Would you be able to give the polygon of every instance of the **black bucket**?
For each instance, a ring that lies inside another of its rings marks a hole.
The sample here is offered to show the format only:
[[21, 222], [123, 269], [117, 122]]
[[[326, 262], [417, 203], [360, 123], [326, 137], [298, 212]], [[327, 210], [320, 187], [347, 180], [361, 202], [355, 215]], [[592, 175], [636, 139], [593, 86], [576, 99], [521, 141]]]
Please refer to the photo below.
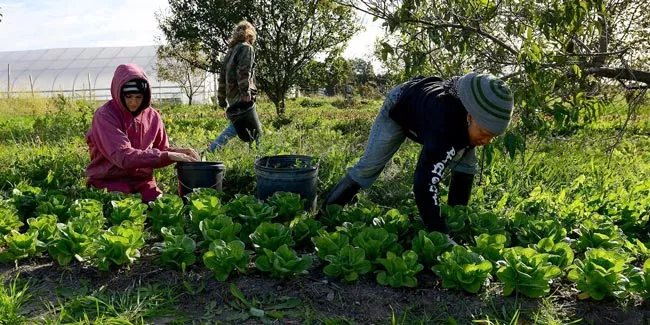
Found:
[[243, 141], [249, 143], [258, 139], [262, 133], [262, 126], [256, 111], [254, 102], [247, 102], [249, 103], [242, 102], [232, 106], [227, 109], [227, 116], [237, 132], [239, 138]]
[[276, 192], [289, 192], [299, 194], [305, 201], [305, 210], [315, 211], [316, 207], [318, 171], [318, 166], [312, 157], [300, 155], [279, 155], [259, 158], [255, 163], [255, 170], [257, 178], [257, 197], [262, 200], [265, 200]]
[[177, 162], [175, 167], [177, 171], [178, 185], [178, 194], [182, 197], [192, 192], [196, 188], [212, 188], [218, 191], [222, 191], [222, 182], [225, 170], [225, 165], [221, 162]]

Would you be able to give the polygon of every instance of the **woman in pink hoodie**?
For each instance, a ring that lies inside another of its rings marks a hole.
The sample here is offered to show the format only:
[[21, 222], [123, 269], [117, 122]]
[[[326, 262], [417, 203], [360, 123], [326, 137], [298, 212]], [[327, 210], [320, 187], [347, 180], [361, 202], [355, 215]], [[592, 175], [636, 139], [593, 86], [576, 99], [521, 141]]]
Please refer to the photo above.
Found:
[[112, 99], [99, 108], [95, 113], [86, 138], [90, 153], [90, 163], [86, 170], [87, 186], [128, 193], [140, 193], [144, 202], [154, 201], [161, 193], [153, 176], [153, 169], [167, 166], [175, 162], [191, 162], [199, 160], [199, 155], [191, 148], [170, 148], [166, 132], [160, 114], [151, 106], [151, 92], [147, 76], [139, 66], [132, 64], [124, 64], [117, 67], [112, 81], [111, 90]]

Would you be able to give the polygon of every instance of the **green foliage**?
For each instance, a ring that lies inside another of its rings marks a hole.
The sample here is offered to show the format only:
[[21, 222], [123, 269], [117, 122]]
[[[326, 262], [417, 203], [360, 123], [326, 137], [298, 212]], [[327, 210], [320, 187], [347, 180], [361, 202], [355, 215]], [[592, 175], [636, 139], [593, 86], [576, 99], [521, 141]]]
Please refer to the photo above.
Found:
[[558, 242], [562, 240], [567, 236], [567, 231], [558, 220], [530, 220], [523, 224], [517, 228], [517, 238], [520, 245], [524, 246], [530, 244], [536, 243], [545, 238], [549, 238], [554, 242]]
[[291, 231], [293, 235], [293, 238], [296, 244], [296, 247], [305, 247], [312, 246], [311, 238], [317, 235], [319, 230], [323, 228], [321, 222], [317, 220], [306, 215], [298, 217], [296, 217], [290, 224]]
[[0, 236], [3, 236], [9, 233], [13, 230], [18, 230], [24, 225], [20, 218], [17, 214], [15, 209], [7, 207], [0, 205]]
[[251, 195], [236, 195], [234, 200], [228, 203], [225, 207], [228, 215], [235, 219], [240, 220], [243, 227], [240, 237], [242, 241], [249, 242], [248, 235], [254, 231], [262, 222], [271, 222], [277, 215], [274, 208], [268, 205]]
[[141, 202], [141, 199], [136, 197], [128, 197], [124, 199], [119, 201], [111, 201], [112, 211], [110, 217], [113, 225], [118, 225], [125, 221], [129, 221], [134, 223], [143, 224], [146, 218], [145, 213], [147, 209], [147, 205]]
[[245, 273], [252, 251], [246, 250], [243, 242], [236, 240], [227, 243], [222, 240], [216, 240], [211, 243], [208, 251], [203, 256], [203, 262], [207, 268], [214, 272], [215, 278], [219, 281], [225, 281], [235, 269], [241, 273]]
[[205, 242], [209, 244], [216, 240], [221, 240], [225, 242], [230, 242], [238, 238], [237, 236], [242, 228], [241, 224], [233, 222], [231, 218], [225, 215], [220, 215], [213, 219], [205, 219], [201, 221], [199, 227]]
[[62, 194], [51, 194], [51, 192], [48, 192], [45, 197], [38, 205], [35, 211], [37, 215], [48, 214], [55, 215], [59, 222], [67, 222], [69, 217], [69, 213], [72, 202], [70, 198]]
[[492, 264], [480, 255], [464, 248], [460, 246], [454, 246], [451, 251], [445, 253], [438, 258], [439, 264], [432, 267], [432, 269], [442, 280], [442, 284], [444, 288], [448, 288], [461, 289], [471, 293], [476, 293], [480, 290], [481, 286], [489, 284], [490, 273], [492, 269]]
[[474, 238], [476, 243], [474, 247], [471, 247], [471, 251], [479, 254], [492, 263], [495, 268], [497, 261], [501, 260], [503, 255], [503, 251], [507, 243], [507, 239], [504, 235], [500, 234], [488, 235], [490, 234], [482, 234]]
[[200, 191], [189, 194], [188, 197], [190, 210], [189, 214], [191, 223], [190, 224], [190, 231], [197, 234], [200, 230], [200, 222], [206, 219], [213, 219], [222, 215], [227, 207], [222, 207], [219, 197], [208, 191]]
[[27, 221], [29, 226], [28, 231], [30, 233], [38, 232], [38, 239], [46, 245], [44, 246], [49, 246], [56, 238], [58, 234], [57, 223], [57, 216], [45, 214], [41, 214], [36, 218], [29, 218]]
[[417, 287], [417, 280], [415, 276], [418, 273], [424, 268], [423, 265], [418, 263], [418, 255], [414, 252], [409, 250], [404, 252], [401, 257], [389, 251], [386, 258], [380, 258], [376, 260], [385, 267], [385, 271], [379, 271], [376, 278], [378, 283], [382, 285], [389, 285], [394, 288], [406, 286], [407, 287]]
[[424, 230], [420, 230], [417, 236], [412, 241], [412, 249], [418, 256], [420, 263], [429, 268], [437, 263], [438, 256], [447, 251], [451, 250], [452, 245], [448, 240], [445, 234], [438, 232], [432, 232], [428, 233]]
[[151, 224], [152, 228], [156, 233], [160, 233], [162, 228], [173, 228], [183, 230], [185, 222], [184, 214], [184, 207], [182, 199], [178, 196], [174, 195], [164, 194], [161, 197], [149, 203], [150, 208], [146, 213], [147, 217], [151, 220]]
[[21, 219], [23, 221], [31, 217], [35, 217], [35, 211], [37, 207], [41, 201], [44, 197], [41, 188], [37, 187], [29, 186], [27, 183], [21, 182], [13, 189], [12, 194], [12, 201], [15, 207], [18, 211], [19, 216]]
[[397, 242], [397, 237], [395, 234], [391, 234], [386, 230], [382, 228], [366, 228], [353, 238], [353, 244], [365, 250], [367, 259], [373, 262], [384, 256], [389, 252], [397, 254], [401, 253], [403, 249]]
[[267, 202], [277, 213], [276, 222], [284, 222], [292, 220], [303, 212], [304, 202], [305, 200], [300, 198], [300, 195], [294, 193], [286, 192], [275, 192], [272, 196], [268, 198]]
[[22, 234], [15, 230], [12, 230], [9, 234], [5, 235], [2, 246], [0, 246], [0, 263], [4, 263], [11, 262], [31, 257], [37, 253], [37, 248], [44, 246], [38, 239], [38, 232]]
[[187, 235], [182, 233], [176, 234], [173, 232], [178, 228], [170, 228], [162, 227], [160, 231], [165, 241], [155, 243], [152, 250], [160, 254], [158, 261], [164, 265], [171, 266], [184, 272], [187, 266], [193, 265], [196, 260], [194, 253], [196, 245], [195, 241]]
[[629, 280], [627, 274], [630, 267], [627, 263], [631, 262], [633, 259], [619, 252], [610, 251], [600, 248], [590, 248], [585, 253], [584, 259], [576, 259], [569, 269], [568, 279], [576, 283], [577, 287], [582, 292], [577, 296], [581, 299], [591, 298], [595, 300], [601, 300], [606, 297], [610, 296], [621, 298], [627, 295], [627, 287]]
[[624, 235], [618, 227], [610, 223], [604, 222], [597, 223], [591, 220], [586, 220], [581, 223], [579, 232], [580, 236], [574, 243], [575, 249], [579, 252], [583, 252], [589, 248], [613, 249], [622, 247], [624, 243]]
[[388, 232], [396, 235], [400, 238], [408, 232], [410, 228], [410, 223], [408, 215], [402, 213], [397, 209], [391, 209], [386, 211], [384, 215], [373, 219], [372, 223], [375, 227], [382, 228], [386, 229]]
[[569, 244], [562, 242], [555, 243], [552, 238], [543, 238], [533, 247], [537, 252], [548, 255], [548, 260], [551, 264], [556, 266], [563, 270], [568, 266], [572, 264], [574, 259], [574, 253]]
[[354, 247], [350, 245], [346, 245], [335, 255], [329, 255], [325, 257], [325, 260], [331, 263], [324, 267], [323, 271], [327, 276], [341, 278], [343, 282], [353, 282], [357, 280], [359, 276], [367, 273], [371, 271], [372, 267], [371, 263], [365, 259], [365, 253], [363, 249]]
[[280, 247], [275, 251], [264, 249], [262, 254], [258, 255], [255, 261], [256, 267], [263, 272], [268, 273], [273, 277], [280, 278], [288, 278], [297, 275], [309, 274], [307, 270], [312, 264], [312, 258], [309, 256], [297, 257], [296, 253], [285, 244]]
[[531, 248], [514, 247], [505, 249], [503, 255], [503, 260], [499, 262], [499, 268], [496, 273], [497, 277], [504, 283], [503, 295], [510, 295], [514, 290], [529, 297], [541, 297], [547, 295], [550, 291], [550, 281], [555, 278], [559, 277], [562, 273], [560, 268], [548, 262], [549, 254], [541, 254]]
[[294, 242], [291, 233], [291, 228], [285, 226], [279, 223], [274, 223], [264, 222], [259, 225], [253, 233], [249, 236], [255, 249], [259, 253], [266, 249], [273, 251], [275, 251], [282, 245], [293, 246]]
[[5, 284], [5, 274], [0, 277], [0, 318], [3, 324], [24, 324], [28, 323], [24, 313], [21, 309], [31, 298], [31, 294], [28, 293], [29, 282], [22, 282], [18, 275], [13, 280], [9, 281]]
[[143, 224], [134, 224], [127, 220], [116, 226], [110, 228], [100, 236], [97, 242], [97, 246], [96, 255], [98, 268], [103, 271], [108, 271], [111, 265], [117, 265], [132, 264], [136, 259], [140, 257], [140, 253], [139, 249], [143, 247], [145, 243], [143, 236]]
[[329, 229], [332, 230], [337, 226], [342, 224], [344, 220], [343, 218], [344, 216], [344, 207], [339, 205], [329, 205], [325, 207], [325, 208], [320, 218], [321, 222]]
[[338, 254], [343, 247], [349, 244], [350, 241], [348, 236], [346, 234], [339, 232], [328, 233], [326, 230], [322, 229], [318, 231], [318, 236], [312, 237], [312, 241], [315, 247], [316, 254], [319, 258], [324, 259], [330, 255], [334, 255]]

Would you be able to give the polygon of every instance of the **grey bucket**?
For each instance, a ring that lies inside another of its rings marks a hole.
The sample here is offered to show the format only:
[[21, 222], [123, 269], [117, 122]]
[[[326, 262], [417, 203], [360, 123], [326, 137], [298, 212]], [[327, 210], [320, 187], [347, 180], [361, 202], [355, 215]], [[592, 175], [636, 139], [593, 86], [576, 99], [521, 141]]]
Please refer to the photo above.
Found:
[[[305, 210], [315, 211], [316, 207], [318, 171], [318, 165], [313, 157], [301, 155], [280, 155], [263, 157], [255, 161], [255, 170], [257, 178], [257, 197], [262, 200], [265, 200], [276, 192], [289, 192], [299, 194], [305, 201]], [[302, 166], [295, 167], [296, 162], [299, 162]]]
[[192, 192], [196, 188], [212, 188], [218, 191], [222, 191], [222, 182], [225, 171], [225, 165], [221, 162], [177, 162], [175, 167], [177, 171], [178, 185], [178, 195], [182, 197]]

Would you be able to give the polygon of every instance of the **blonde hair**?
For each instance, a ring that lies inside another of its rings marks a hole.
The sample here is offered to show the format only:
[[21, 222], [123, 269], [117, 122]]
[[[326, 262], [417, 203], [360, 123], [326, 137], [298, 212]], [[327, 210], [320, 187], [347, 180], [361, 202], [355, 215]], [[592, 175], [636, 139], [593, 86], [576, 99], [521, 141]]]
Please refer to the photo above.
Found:
[[231, 38], [229, 41], [229, 46], [232, 47], [241, 42], [247, 42], [251, 36], [251, 43], [255, 42], [256, 37], [256, 33], [255, 29], [251, 23], [247, 21], [243, 20], [237, 24], [233, 31]]

